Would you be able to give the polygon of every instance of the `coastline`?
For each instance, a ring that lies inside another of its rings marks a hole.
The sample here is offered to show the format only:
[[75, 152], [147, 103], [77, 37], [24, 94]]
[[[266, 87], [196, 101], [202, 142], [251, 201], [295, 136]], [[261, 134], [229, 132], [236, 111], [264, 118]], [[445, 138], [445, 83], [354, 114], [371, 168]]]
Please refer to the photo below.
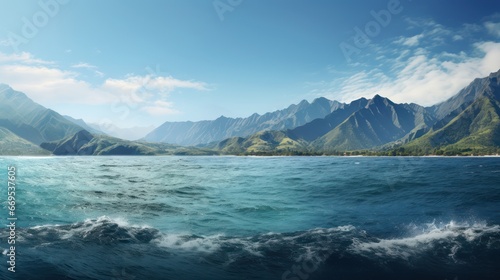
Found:
[[214, 154], [210, 155], [190, 154], [161, 154], [153, 155], [149, 154], [139, 155], [57, 155], [51, 154], [53, 155], [0, 155], [0, 158], [13, 158], [36, 159], [74, 157], [242, 157], [257, 158], [274, 157], [278, 158], [285, 157], [328, 157], [351, 158], [407, 158], [415, 157], [422, 158], [500, 158], [499, 154], [491, 155], [336, 155], [320, 154], [322, 155], [314, 154], [292, 155], [254, 154]]

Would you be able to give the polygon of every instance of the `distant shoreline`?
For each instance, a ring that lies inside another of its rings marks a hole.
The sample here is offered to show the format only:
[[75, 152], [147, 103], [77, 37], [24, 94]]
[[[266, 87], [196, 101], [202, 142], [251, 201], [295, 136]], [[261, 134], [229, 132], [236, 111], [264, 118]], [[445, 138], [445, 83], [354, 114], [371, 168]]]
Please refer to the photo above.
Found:
[[455, 155], [451, 156], [445, 155], [397, 155], [393, 156], [389, 155], [234, 155], [230, 154], [210, 155], [191, 155], [181, 154], [177, 155], [173, 154], [160, 154], [158, 155], [0, 155], [0, 158], [54, 158], [77, 157], [253, 157], [257, 158], [274, 157], [328, 157], [351, 158], [375, 158], [379, 157], [384, 158], [408, 158], [412, 157], [433, 158], [500, 158], [500, 155]]

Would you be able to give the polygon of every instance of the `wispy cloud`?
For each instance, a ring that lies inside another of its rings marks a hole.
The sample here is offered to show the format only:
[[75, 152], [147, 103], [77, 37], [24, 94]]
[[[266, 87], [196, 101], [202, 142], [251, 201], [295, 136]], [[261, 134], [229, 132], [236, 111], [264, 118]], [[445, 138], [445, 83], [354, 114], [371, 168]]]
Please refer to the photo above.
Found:
[[177, 114], [179, 113], [179, 111], [174, 109], [173, 107], [173, 103], [159, 100], [151, 104], [151, 105], [143, 107], [142, 109], [148, 113], [149, 115], [156, 116], [161, 116]]
[[425, 30], [426, 33], [431, 34], [437, 34], [446, 35], [451, 33], [451, 30], [448, 28], [432, 19], [428, 18], [417, 18], [405, 17], [404, 19], [405, 21], [408, 25], [408, 29], [411, 30], [416, 29], [420, 29]]
[[[409, 35], [385, 40], [379, 44], [375, 44], [371, 51], [363, 53], [363, 64], [361, 68], [351, 63], [350, 74], [341, 76], [335, 75], [331, 80], [309, 83], [310, 94], [314, 96], [324, 96], [344, 102], [348, 102], [361, 97], [369, 98], [377, 94], [385, 96], [397, 102], [406, 103], [412, 102], [424, 105], [432, 105], [443, 101], [452, 96], [471, 82], [473, 78], [483, 77], [500, 69], [500, 25], [497, 18], [489, 18], [482, 24], [464, 24], [457, 28], [449, 28], [431, 19], [413, 18], [405, 18]], [[461, 50], [447, 52], [442, 49], [449, 44], [460, 44]], [[476, 40], [483, 37], [482, 41]]]
[[411, 37], [401, 37], [397, 40], [395, 42], [396, 44], [400, 44], [406, 46], [416, 46], [419, 44], [419, 40], [425, 36], [423, 34], [419, 34]]
[[2, 40], [0, 40], [0, 46], [5, 47], [10, 47], [12, 44], [10, 40], [6, 39]]
[[35, 58], [32, 54], [26, 52], [10, 54], [5, 54], [1, 52], [0, 53], [0, 63], [18, 63], [34, 65], [51, 65], [56, 64], [53, 62]]
[[411, 47], [415, 47], [424, 45], [427, 47], [435, 47], [440, 46], [446, 43], [446, 40], [455, 40], [455, 41], [463, 39], [462, 35], [459, 34], [455, 31], [431, 19], [427, 18], [414, 18], [406, 17], [405, 21], [408, 25], [408, 29], [414, 32], [415, 30], [419, 31], [419, 34], [407, 37], [405, 36], [401, 36], [393, 42], [404, 46]]
[[493, 35], [500, 38], [500, 22], [496, 22], [487, 21], [489, 22], [485, 22], [484, 24], [488, 32]]
[[97, 66], [87, 63], [81, 62], [80, 63], [72, 65], [71, 68], [80, 69], [85, 69], [93, 72], [96, 77], [102, 78], [106, 75], [103, 72], [99, 71]]
[[192, 89], [200, 91], [208, 90], [207, 85], [202, 82], [193, 81], [176, 79], [171, 76], [157, 76], [148, 74], [150, 75], [141, 76], [133, 75], [123, 79], [107, 79], [104, 84], [104, 87], [111, 90], [116, 90], [124, 92], [137, 92], [141, 91], [146, 92], [169, 93], [177, 89]]
[[96, 76], [101, 78], [105, 76], [105, 74], [103, 72], [96, 70], [94, 72]]
[[384, 61], [392, 66], [388, 70], [376, 66], [370, 70], [363, 70], [344, 78], [336, 79], [324, 84], [323, 89], [316, 89], [312, 93], [316, 95], [325, 95], [330, 98], [346, 102], [362, 97], [371, 97], [376, 94], [380, 94], [400, 103], [408, 103], [412, 102], [424, 105], [432, 105], [445, 100], [455, 94], [461, 89], [471, 82], [473, 78], [486, 76], [490, 73], [500, 69], [500, 43], [490, 42], [475, 43], [473, 53], [468, 55], [463, 52], [457, 54], [449, 53], [440, 53], [434, 54], [421, 48], [412, 51], [402, 59], [395, 59]]
[[10, 85], [17, 90], [23, 91], [36, 101], [47, 106], [59, 104], [72, 104], [93, 105], [104, 104], [112, 102], [115, 98], [98, 87], [94, 87], [90, 84], [77, 78], [78, 74], [74, 72], [66, 71], [54, 67], [48, 66], [15, 64], [0, 65], [0, 76], [3, 82]]
[[80, 68], [91, 69], [95, 69], [98, 67], [93, 65], [92, 65], [88, 63], [86, 63], [80, 62], [80, 63], [72, 65], [71, 67], [74, 68]]
[[169, 94], [183, 90], [205, 91], [209, 89], [207, 84], [199, 81], [178, 79], [171, 76], [162, 76], [149, 73], [145, 75], [131, 75], [121, 78], [108, 78], [98, 85], [93, 84], [81, 79], [80, 70], [89, 70], [101, 76], [105, 74], [97, 70], [97, 66], [83, 62], [71, 66], [69, 70], [62, 69], [53, 63], [38, 59], [29, 53], [13, 54], [5, 54], [0, 52], [0, 72], [1, 82], [8, 84], [18, 90], [25, 92], [34, 100], [47, 106], [66, 104], [72, 104], [92, 106], [103, 105], [113, 106], [118, 102], [124, 103], [131, 109], [136, 109], [154, 116], [180, 113], [173, 106], [172, 102], [168, 101]]

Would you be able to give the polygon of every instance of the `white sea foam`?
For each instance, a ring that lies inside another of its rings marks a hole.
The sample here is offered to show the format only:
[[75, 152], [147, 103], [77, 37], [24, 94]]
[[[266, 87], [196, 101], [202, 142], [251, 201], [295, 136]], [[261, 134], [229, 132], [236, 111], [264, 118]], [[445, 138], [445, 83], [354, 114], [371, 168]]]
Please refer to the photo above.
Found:
[[184, 250], [195, 251], [210, 252], [214, 252], [220, 248], [221, 238], [225, 235], [219, 234], [208, 236], [196, 236], [180, 234], [165, 234], [155, 240], [158, 246], [168, 248], [179, 249]]
[[229, 247], [233, 250], [247, 253], [257, 257], [263, 257], [263, 251], [276, 246], [297, 246], [295, 249], [301, 252], [297, 257], [298, 260], [311, 259], [318, 251], [323, 250], [332, 240], [337, 234], [349, 232], [355, 230], [355, 227], [348, 225], [331, 228], [318, 228], [300, 232], [283, 234], [271, 232], [252, 237], [232, 237], [221, 234], [217, 234], [205, 236], [198, 236], [187, 233], [181, 234], [163, 234], [153, 241], [160, 247], [179, 250], [212, 253], [222, 250]]
[[262, 255], [259, 249], [264, 244], [257, 241], [253, 241], [245, 237], [228, 237], [223, 234], [217, 234], [206, 236], [199, 236], [184, 234], [165, 234], [153, 241], [159, 246], [166, 248], [187, 251], [191, 251], [209, 253], [213, 253], [218, 251], [225, 247], [232, 247], [238, 250], [246, 252], [257, 257], [261, 257]]
[[458, 223], [454, 221], [450, 221], [449, 223], [445, 224], [430, 223], [425, 225], [425, 228], [418, 230], [414, 229], [412, 235], [408, 237], [391, 239], [379, 239], [375, 241], [366, 242], [357, 238], [353, 238], [353, 243], [350, 250], [363, 255], [368, 254], [373, 254], [380, 257], [388, 257], [408, 259], [410, 257], [421, 252], [433, 249], [437, 246], [441, 246], [445, 241], [451, 243], [449, 256], [454, 259], [454, 256], [461, 247], [459, 240], [460, 238], [464, 239], [468, 242], [472, 242], [478, 239], [485, 234], [500, 233], [500, 226], [496, 225], [488, 226], [485, 222], [463, 223]]
[[19, 238], [23, 238], [23, 235], [30, 235], [35, 234], [39, 236], [47, 236], [51, 233], [57, 233], [60, 240], [67, 240], [77, 236], [85, 238], [90, 236], [93, 232], [106, 224], [116, 224], [118, 227], [123, 228], [132, 233], [139, 230], [152, 228], [147, 225], [137, 225], [131, 224], [124, 218], [116, 217], [118, 218], [111, 218], [107, 216], [102, 216], [95, 219], [86, 219], [82, 222], [74, 223], [70, 225], [50, 224], [34, 226], [30, 228], [31, 232], [29, 231], [20, 235]]

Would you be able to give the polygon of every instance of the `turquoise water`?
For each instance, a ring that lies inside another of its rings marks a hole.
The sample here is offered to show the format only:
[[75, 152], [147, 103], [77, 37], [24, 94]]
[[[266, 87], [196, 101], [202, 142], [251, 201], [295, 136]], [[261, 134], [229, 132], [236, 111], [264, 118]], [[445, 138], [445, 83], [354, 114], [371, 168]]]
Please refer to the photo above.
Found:
[[[500, 158], [341, 157], [50, 157], [30, 158], [0, 157], [0, 179], [4, 187], [0, 216], [5, 218], [5, 226], [0, 232], [0, 248], [3, 252], [4, 264], [0, 271], [1, 279], [307, 279], [500, 279], [500, 210]], [[17, 167], [16, 212], [16, 273], [8, 272], [7, 166]]]

